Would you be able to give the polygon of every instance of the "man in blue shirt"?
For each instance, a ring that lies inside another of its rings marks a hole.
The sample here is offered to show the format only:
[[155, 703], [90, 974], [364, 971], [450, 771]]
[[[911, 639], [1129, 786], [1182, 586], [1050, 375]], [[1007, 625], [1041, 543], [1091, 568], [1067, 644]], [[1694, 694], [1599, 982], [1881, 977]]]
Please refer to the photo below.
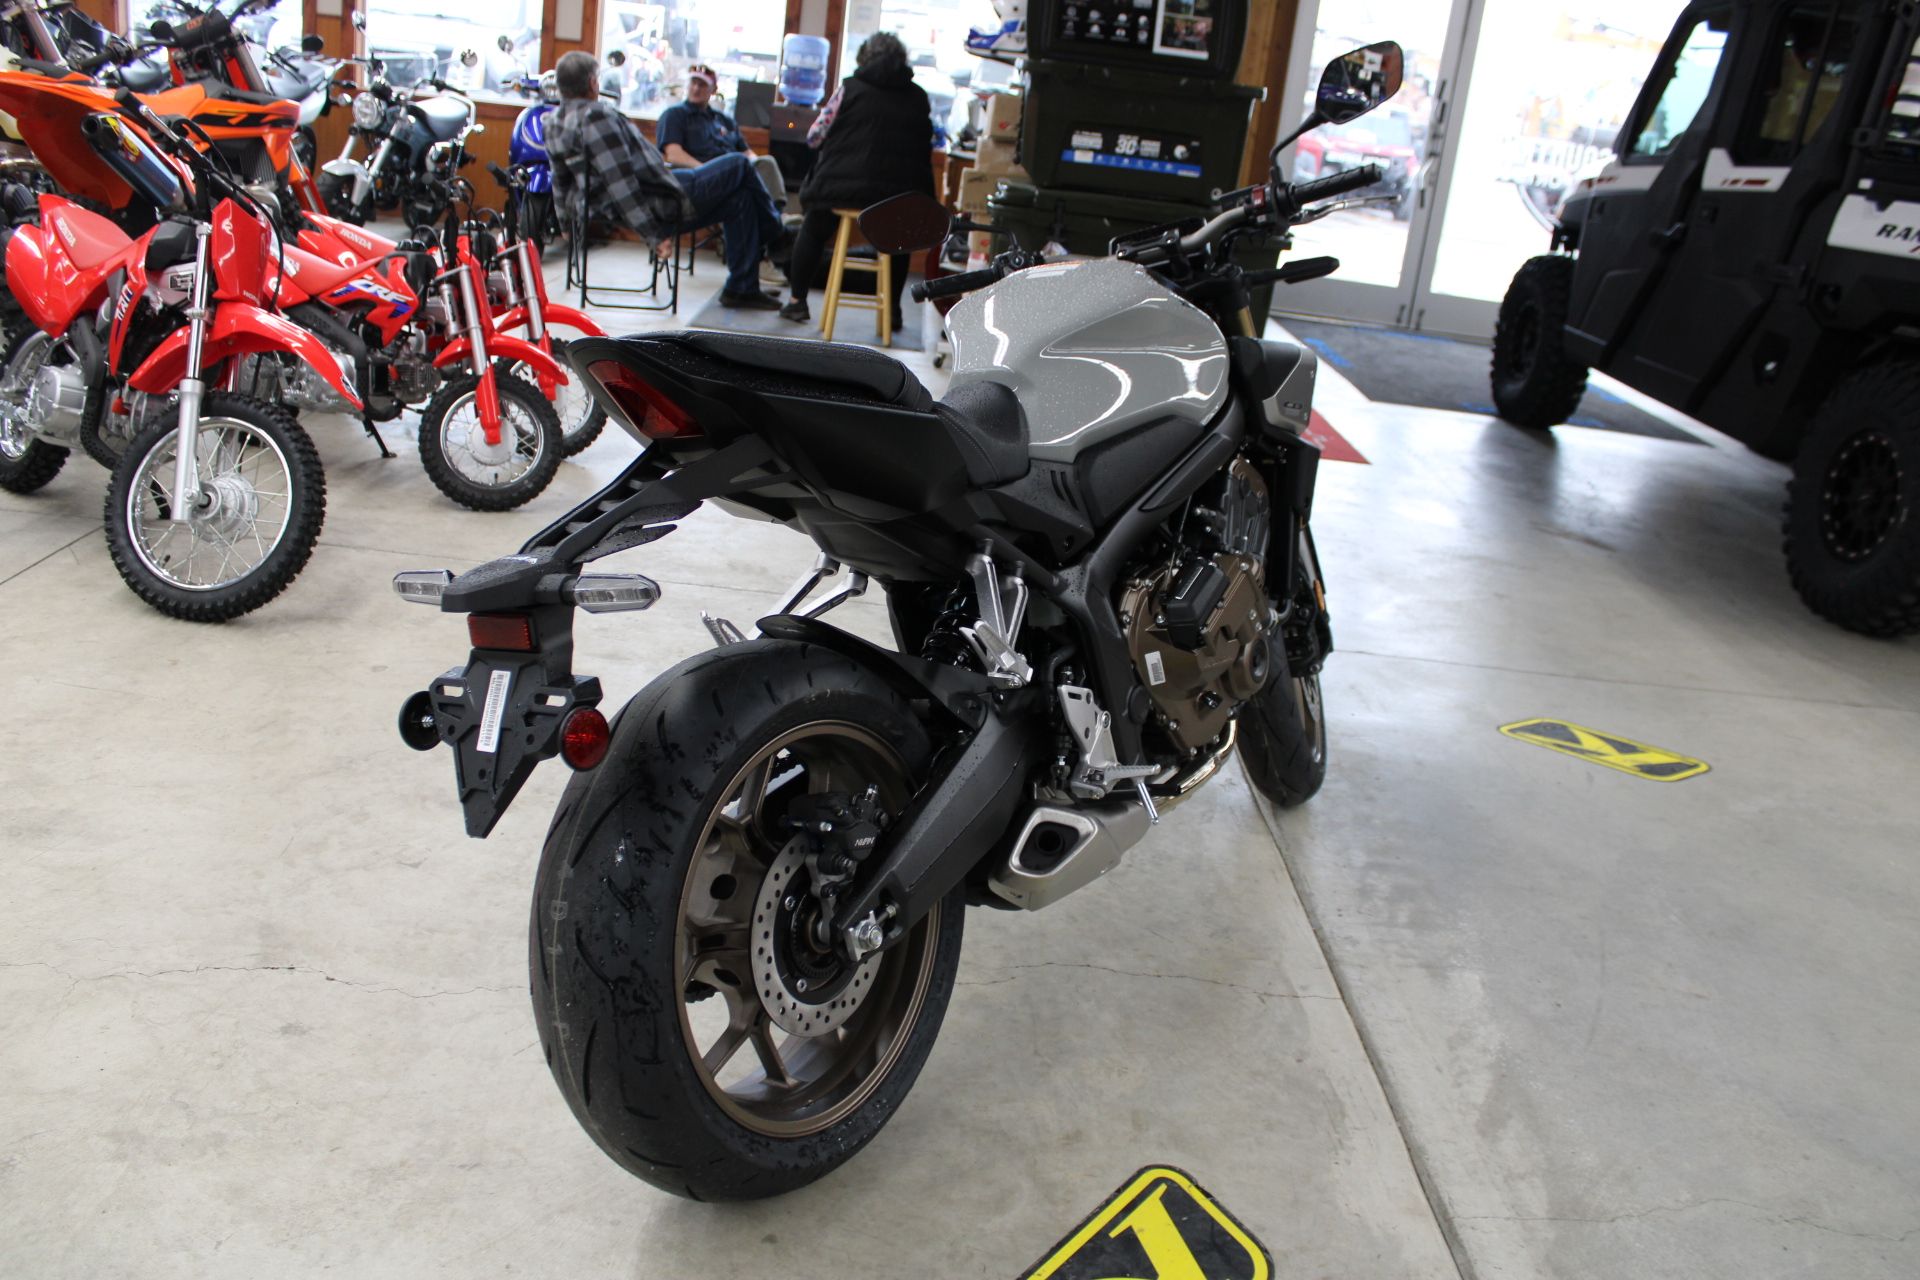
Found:
[[769, 156], [753, 155], [731, 115], [713, 108], [711, 101], [717, 86], [717, 75], [710, 67], [698, 63], [688, 69], [685, 101], [665, 109], [657, 121], [656, 142], [669, 164], [682, 168], [692, 168], [727, 154], [742, 153], [749, 155], [755, 171], [777, 208], [784, 208], [788, 196], [776, 162]]

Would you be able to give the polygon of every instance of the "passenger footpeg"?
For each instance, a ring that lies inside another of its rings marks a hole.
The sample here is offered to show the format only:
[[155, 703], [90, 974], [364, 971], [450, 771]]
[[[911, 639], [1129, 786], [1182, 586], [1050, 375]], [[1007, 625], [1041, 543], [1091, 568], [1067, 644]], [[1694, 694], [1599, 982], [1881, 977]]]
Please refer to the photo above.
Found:
[[1017, 569], [1003, 576], [999, 574], [986, 547], [967, 561], [981, 616], [974, 626], [961, 628], [961, 633], [980, 660], [988, 679], [1013, 688], [1023, 687], [1032, 680], [1032, 666], [1014, 647], [1023, 623], [1030, 592]]

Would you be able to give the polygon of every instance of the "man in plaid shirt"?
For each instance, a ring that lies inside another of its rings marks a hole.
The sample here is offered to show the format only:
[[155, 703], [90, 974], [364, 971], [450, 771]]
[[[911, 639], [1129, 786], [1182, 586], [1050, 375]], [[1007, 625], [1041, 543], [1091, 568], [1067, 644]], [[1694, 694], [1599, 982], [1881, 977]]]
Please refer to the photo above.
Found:
[[688, 170], [672, 171], [657, 148], [612, 104], [598, 98], [599, 65], [592, 55], [578, 50], [560, 58], [555, 79], [563, 102], [548, 122], [546, 140], [557, 195], [564, 209], [578, 219], [585, 208], [588, 187], [594, 192], [592, 215], [628, 226], [659, 250], [675, 234], [718, 223], [723, 227], [729, 275], [718, 297], [723, 306], [777, 310], [780, 301], [760, 288], [757, 268], [763, 253], [783, 237], [779, 215], [746, 154], [729, 154]]

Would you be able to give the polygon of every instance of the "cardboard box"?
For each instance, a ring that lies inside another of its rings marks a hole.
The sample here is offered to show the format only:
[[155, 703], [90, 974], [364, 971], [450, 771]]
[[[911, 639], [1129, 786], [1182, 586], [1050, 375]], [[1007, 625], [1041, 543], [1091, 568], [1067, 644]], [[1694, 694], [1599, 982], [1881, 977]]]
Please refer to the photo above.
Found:
[[1027, 170], [1019, 163], [1017, 147], [1008, 143], [982, 141], [976, 151], [975, 163], [967, 176], [977, 172], [983, 175], [1027, 181]]
[[995, 237], [988, 232], [969, 232], [969, 252], [967, 266], [968, 271], [984, 269], [997, 251], [994, 246]]
[[1020, 96], [1008, 93], [997, 93], [989, 98], [986, 119], [982, 135], [982, 151], [988, 141], [1012, 145], [1018, 142], [1024, 101]]
[[976, 168], [962, 173], [959, 192], [958, 206], [962, 212], [982, 216], [988, 212], [987, 201], [1003, 179], [1003, 175], [996, 173], [984, 173]]

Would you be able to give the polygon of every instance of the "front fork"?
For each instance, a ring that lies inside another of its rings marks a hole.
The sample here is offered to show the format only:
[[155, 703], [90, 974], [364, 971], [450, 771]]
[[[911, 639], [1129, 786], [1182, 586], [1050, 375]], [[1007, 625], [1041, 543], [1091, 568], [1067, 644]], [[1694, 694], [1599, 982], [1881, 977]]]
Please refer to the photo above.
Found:
[[[515, 255], [518, 266], [517, 287], [523, 292], [528, 316], [527, 331], [529, 340], [547, 354], [553, 354], [552, 345], [544, 326], [544, 281], [540, 274], [533, 243], [524, 237], [516, 246]], [[558, 396], [559, 380], [543, 372], [537, 377], [542, 394], [551, 402]]]
[[[476, 402], [484, 437], [489, 446], [498, 446], [502, 437], [498, 389], [486, 346], [486, 314], [476, 293], [475, 267], [468, 262], [456, 269], [467, 334], [470, 340], [469, 363], [477, 379]], [[443, 301], [451, 308], [450, 286], [443, 284]]]
[[200, 508], [200, 484], [198, 472], [197, 446], [205, 383], [201, 375], [205, 338], [210, 317], [209, 298], [211, 279], [209, 256], [210, 224], [197, 222], [193, 288], [188, 313], [188, 344], [186, 374], [177, 388], [179, 398], [176, 443], [176, 463], [169, 521], [176, 524], [189, 523]]

